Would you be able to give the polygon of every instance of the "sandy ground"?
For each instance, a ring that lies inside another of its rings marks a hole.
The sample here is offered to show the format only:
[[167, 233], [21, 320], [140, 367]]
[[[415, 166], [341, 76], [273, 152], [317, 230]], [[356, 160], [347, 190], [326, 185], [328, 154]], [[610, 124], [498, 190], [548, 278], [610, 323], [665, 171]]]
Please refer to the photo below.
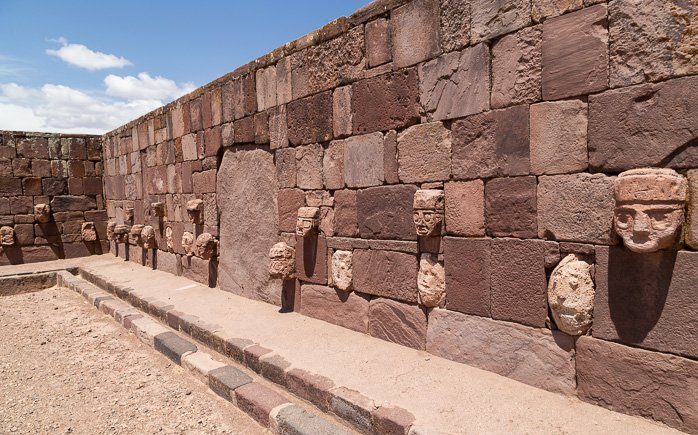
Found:
[[5, 297], [0, 297], [0, 434], [68, 433], [85, 434], [105, 433], [114, 434], [146, 434], [155, 433], [198, 434], [203, 433], [256, 434], [267, 433], [258, 424], [237, 408], [216, 396], [182, 369], [140, 342], [110, 318], [88, 305], [82, 297], [70, 291], [53, 288], [36, 293]]

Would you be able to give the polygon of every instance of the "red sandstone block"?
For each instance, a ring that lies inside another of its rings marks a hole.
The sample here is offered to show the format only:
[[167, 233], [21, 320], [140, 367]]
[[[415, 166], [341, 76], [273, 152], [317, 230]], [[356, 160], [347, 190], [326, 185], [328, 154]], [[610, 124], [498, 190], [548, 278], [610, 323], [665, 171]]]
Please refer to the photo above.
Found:
[[399, 178], [398, 173], [399, 169], [398, 160], [397, 137], [397, 133], [394, 129], [385, 134], [383, 144], [384, 144], [383, 151], [383, 170], [386, 184], [395, 184], [399, 183]]
[[546, 244], [541, 240], [495, 239], [491, 243], [491, 313], [493, 319], [512, 321], [536, 327], [544, 327], [548, 313], [547, 304], [547, 284], [545, 268]]
[[302, 398], [316, 405], [321, 410], [325, 412], [329, 410], [330, 401], [332, 398], [332, 393], [329, 391], [335, 386], [332, 380], [323, 376], [305, 371], [305, 370], [295, 368], [288, 371], [286, 375], [287, 381], [287, 387], [289, 391]]
[[249, 74], [239, 79], [236, 80], [234, 97], [235, 119], [241, 118], [245, 116], [254, 114], [257, 110], [256, 86], [254, 74]]
[[216, 176], [217, 170], [212, 168], [211, 170], [193, 173], [192, 177], [193, 189], [194, 193], [212, 193], [216, 191]]
[[401, 68], [413, 65], [436, 56], [440, 53], [439, 29], [440, 20], [439, 5], [439, 0], [416, 0], [394, 10], [391, 15], [391, 37], [394, 68]]
[[339, 190], [334, 193], [335, 206], [334, 225], [334, 231], [337, 236], [354, 237], [358, 235], [357, 193], [353, 190]]
[[84, 195], [84, 183], [83, 178], [68, 178], [68, 188], [69, 194], [74, 195]]
[[418, 75], [416, 69], [409, 69], [401, 72], [391, 73], [359, 81], [354, 84], [352, 90], [352, 100], [351, 104], [354, 111], [353, 122], [353, 130], [356, 135], [405, 127], [418, 123], [420, 119]]
[[446, 237], [443, 242], [444, 256], [446, 300], [446, 308], [450, 310], [487, 317], [491, 316], [490, 305], [490, 258], [491, 252], [490, 239], [473, 239]]
[[254, 133], [255, 137], [254, 142], [257, 144], [270, 144], [269, 116], [268, 112], [262, 112], [254, 115]]
[[365, 37], [366, 55], [369, 67], [379, 66], [392, 60], [390, 27], [387, 19], [380, 18], [370, 22], [365, 25]]
[[653, 418], [680, 430], [690, 433], [698, 431], [698, 404], [695, 385], [698, 384], [698, 362], [670, 355], [638, 349], [584, 336], [577, 341], [576, 352], [578, 395], [585, 401], [621, 412]]
[[72, 160], [68, 162], [68, 172], [70, 177], [80, 178], [85, 176], [85, 167], [83, 161], [76, 160]]
[[51, 177], [51, 168], [49, 160], [33, 159], [31, 162], [32, 174], [36, 177]]
[[387, 239], [416, 240], [417, 237], [412, 216], [413, 196], [417, 189], [414, 185], [396, 185], [375, 187], [357, 191], [358, 226], [361, 237], [369, 239]]
[[335, 89], [333, 95], [333, 131], [335, 137], [342, 137], [351, 135], [352, 131], [352, 117], [351, 98], [352, 88], [348, 85]]
[[0, 177], [11, 177], [13, 176], [12, 169], [12, 160], [8, 159], [0, 159]]
[[444, 187], [445, 197], [445, 221], [446, 231], [448, 235], [469, 236], [485, 236], [484, 198], [485, 192], [483, 180], [476, 180], [467, 182], [455, 182], [445, 183]]
[[264, 355], [259, 359], [260, 367], [260, 374], [267, 379], [280, 385], [286, 386], [287, 381], [286, 378], [286, 371], [292, 364], [278, 354], [273, 354], [271, 355]]
[[26, 158], [47, 159], [49, 158], [48, 147], [48, 138], [44, 137], [25, 137], [16, 139], [16, 148], [18, 156]]
[[306, 189], [323, 189], [323, 175], [322, 171], [324, 150], [321, 144], [313, 144], [304, 146], [296, 147], [296, 165], [297, 171], [296, 176], [298, 188]]
[[397, 407], [381, 406], [372, 412], [372, 417], [374, 429], [377, 433], [389, 435], [407, 435], [415, 419], [414, 415], [404, 409]]
[[411, 303], [417, 303], [417, 259], [415, 255], [400, 252], [376, 250], [359, 250], [354, 250], [353, 263], [353, 272], [354, 286], [357, 291], [373, 295], [387, 297]]
[[331, 115], [333, 111], [333, 100], [331, 91], [327, 91], [322, 93], [290, 102], [287, 106], [287, 115], [288, 139], [292, 145], [302, 145], [317, 142], [323, 142], [332, 139], [333, 135], [333, 123]]
[[536, 177], [516, 177], [514, 178], [501, 178], [489, 180], [485, 187], [485, 212], [488, 236], [499, 237], [535, 238], [537, 234], [537, 203], [536, 192], [537, 184]]
[[27, 178], [23, 178], [21, 182], [22, 182], [22, 190], [25, 195], [32, 195], [37, 196], [42, 194], [42, 189], [41, 178], [37, 177], [31, 177]]
[[18, 244], [26, 246], [34, 244], [34, 225], [30, 223], [30, 224], [14, 224], [15, 239]]
[[101, 177], [87, 177], [83, 179], [84, 191], [84, 195], [102, 195], [102, 181]]
[[289, 401], [279, 394], [269, 388], [262, 385], [256, 382], [252, 382], [235, 389], [235, 393], [236, 403], [238, 407], [247, 413], [265, 427], [269, 425], [269, 415], [272, 409]]
[[255, 139], [255, 133], [254, 116], [249, 116], [235, 121], [233, 126], [234, 134], [234, 143], [238, 144], [247, 143], [254, 143]]
[[10, 198], [10, 206], [12, 214], [26, 214], [33, 213], [33, 201], [32, 197], [26, 196], [18, 196]]
[[204, 155], [207, 156], [216, 156], [219, 150], [222, 146], [221, 126], [216, 126], [205, 130], [204, 135], [204, 146], [205, 150]]
[[296, 187], [297, 174], [296, 163], [296, 156], [295, 149], [291, 148], [283, 148], [275, 150], [275, 159], [277, 178], [280, 188], [291, 188]]
[[427, 323], [427, 316], [423, 309], [416, 305], [410, 305], [386, 298], [377, 298], [371, 300], [369, 308], [369, 334], [378, 338], [420, 350], [424, 350], [426, 345]]
[[245, 364], [252, 370], [258, 373], [261, 371], [260, 357], [272, 353], [272, 350], [263, 347], [255, 344], [251, 346], [244, 348], [243, 352], [244, 354]]
[[279, 230], [282, 232], [295, 232], [296, 227], [297, 213], [299, 208], [305, 205], [305, 193], [299, 189], [279, 189], [277, 196], [277, 207], [279, 215]]
[[360, 332], [364, 333], [368, 333], [368, 317], [369, 303], [367, 299], [355, 293], [349, 293], [334, 289], [330, 287], [317, 285], [302, 285], [301, 290], [301, 298], [302, 302], [300, 310], [301, 314], [318, 319]]
[[31, 166], [31, 159], [17, 158], [12, 161], [13, 173], [15, 177], [23, 177], [32, 175]]
[[311, 283], [320, 284], [327, 284], [327, 266], [328, 262], [327, 257], [327, 246], [325, 237], [321, 235], [314, 235], [306, 237], [297, 237], [296, 246], [296, 275], [298, 280]]
[[0, 196], [5, 196], [22, 195], [22, 186], [20, 178], [4, 177], [0, 177]]

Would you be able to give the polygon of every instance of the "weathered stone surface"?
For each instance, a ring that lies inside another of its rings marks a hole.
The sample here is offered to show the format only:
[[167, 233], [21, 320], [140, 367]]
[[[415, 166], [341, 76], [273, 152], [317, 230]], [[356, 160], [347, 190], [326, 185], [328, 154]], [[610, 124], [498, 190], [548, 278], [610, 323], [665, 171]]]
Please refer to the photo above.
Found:
[[543, 64], [542, 77], [543, 99], [550, 100], [596, 92], [608, 88], [608, 50], [607, 7], [604, 3], [544, 21], [543, 28], [542, 56]]
[[456, 118], [482, 112], [489, 109], [490, 64], [489, 59], [489, 48], [484, 44], [479, 44], [461, 51], [449, 53], [419, 66], [420, 86], [420, 101], [429, 118], [435, 120], [442, 120]]
[[289, 402], [286, 398], [282, 396], [274, 390], [257, 382], [251, 382], [239, 387], [235, 391], [235, 403], [241, 409], [264, 426], [268, 426], [271, 411], [278, 406]]
[[484, 184], [482, 180], [475, 180], [467, 182], [455, 182], [445, 183], [444, 187], [445, 197], [445, 215], [446, 231], [448, 235], [471, 236], [485, 236], [484, 199]]
[[444, 217], [444, 192], [440, 189], [420, 189], [415, 192], [413, 203], [413, 219], [417, 235], [421, 237], [439, 237], [442, 232]]
[[298, 188], [306, 189], [323, 189], [323, 147], [319, 144], [313, 144], [295, 148], [296, 152], [296, 175]]
[[97, 209], [95, 198], [86, 196], [54, 196], [50, 203], [51, 208], [54, 212], [73, 211], [82, 211]]
[[551, 274], [548, 286], [548, 302], [555, 324], [562, 331], [573, 336], [585, 334], [592, 324], [592, 315], [594, 304], [594, 295], [595, 289], [592, 274], [592, 265], [579, 259], [573, 254], [568, 254], [556, 267]]
[[278, 106], [270, 110], [268, 119], [269, 125], [270, 149], [276, 149], [283, 148], [288, 146], [288, 137], [287, 118], [286, 105]]
[[427, 338], [427, 351], [436, 355], [500, 374], [527, 384], [550, 391], [567, 394], [575, 394], [575, 382], [574, 342], [572, 337], [555, 331], [527, 327], [513, 323], [503, 322], [441, 309], [435, 309], [430, 313]]
[[577, 369], [578, 395], [583, 400], [621, 412], [652, 418], [689, 433], [698, 431], [698, 403], [695, 399], [696, 384], [698, 383], [698, 362], [680, 357], [637, 349], [588, 337], [581, 337], [577, 343]]
[[386, 74], [362, 80], [353, 84], [352, 93], [352, 106], [354, 110], [353, 123], [353, 134], [362, 134], [405, 127], [420, 122], [419, 97], [419, 80], [416, 68], [399, 72]]
[[445, 283], [446, 295], [446, 307], [450, 310], [487, 317], [491, 315], [490, 304], [490, 239], [471, 239], [447, 237], [443, 241], [444, 249]]
[[334, 196], [335, 202], [334, 228], [336, 236], [353, 237], [358, 235], [357, 195], [355, 190], [341, 190], [335, 192]]
[[471, 13], [470, 4], [459, 0], [440, 0], [440, 33], [441, 47], [444, 52], [456, 50], [468, 45], [470, 40], [470, 29]]
[[357, 205], [359, 232], [362, 238], [373, 239], [387, 239], [416, 240], [417, 236], [415, 232], [412, 217], [413, 196], [417, 189], [414, 185], [396, 185], [375, 187], [357, 191]]
[[365, 333], [368, 332], [368, 321], [369, 303], [367, 299], [354, 293], [349, 293], [333, 289], [329, 287], [316, 285], [303, 285], [301, 288], [302, 295], [301, 314], [320, 319], [346, 328]]
[[295, 231], [297, 236], [305, 237], [317, 234], [319, 228], [321, 216], [320, 213], [320, 208], [316, 206], [299, 207], [297, 214], [296, 226]]
[[326, 149], [325, 149], [323, 157], [323, 167], [322, 174], [325, 188], [331, 190], [341, 189], [345, 187], [344, 165], [345, 151], [345, 145], [344, 141], [332, 141]]
[[530, 106], [530, 144], [531, 172], [535, 174], [554, 174], [584, 171], [588, 167], [587, 154], [587, 104], [579, 100], [571, 100], [556, 102], [544, 102]]
[[537, 183], [535, 177], [516, 177], [514, 178], [500, 178], [489, 180], [485, 187], [485, 213], [488, 235], [499, 237], [536, 238], [537, 234], [537, 204], [536, 193]]
[[540, 101], [542, 96], [541, 79], [542, 62], [541, 58], [542, 26], [532, 26], [503, 37], [492, 48], [492, 84], [491, 103], [493, 108], [498, 108], [516, 104]]
[[357, 136], [353, 136], [344, 140], [344, 176], [347, 187], [351, 188], [376, 186], [382, 184], [384, 179], [383, 154], [384, 150], [383, 137], [382, 133], [377, 132], [375, 133]]
[[450, 131], [444, 127], [441, 121], [413, 126], [398, 135], [398, 171], [400, 180], [405, 183], [409, 183], [446, 180], [450, 178], [451, 167], [450, 169], [451, 142]]
[[698, 303], [695, 299], [695, 284], [698, 280], [698, 253], [685, 251], [674, 252], [666, 251], [638, 254], [619, 247], [597, 247], [595, 278], [597, 288], [594, 311], [593, 337], [611, 340], [638, 347], [683, 355], [694, 359], [698, 357]]
[[277, 90], [276, 89], [276, 69], [274, 65], [266, 68], [257, 70], [256, 73], [256, 88], [257, 106], [259, 111], [263, 111], [276, 105]]
[[685, 243], [693, 249], [698, 250], [698, 170], [689, 170], [687, 174], [689, 193], [689, 200], [687, 210], [687, 218], [685, 236]]
[[439, 0], [415, 0], [396, 9], [391, 14], [391, 27], [393, 62], [395, 68], [401, 68], [413, 65], [438, 55], [440, 51], [439, 42]]
[[293, 101], [287, 105], [287, 113], [288, 139], [292, 145], [301, 145], [326, 141], [332, 139], [333, 126], [333, 122], [331, 114], [333, 113], [333, 103], [332, 92], [328, 91], [319, 94]]
[[542, 240], [493, 239], [491, 243], [491, 309], [492, 319], [511, 321], [537, 327], [545, 327], [547, 315], [547, 299], [546, 295], [547, 285], [545, 266], [546, 244]]
[[538, 231], [539, 237], [551, 240], [568, 241], [604, 244], [613, 244], [615, 240], [613, 225], [614, 202], [613, 197], [613, 177], [608, 177], [602, 174], [582, 174], [547, 176], [539, 177], [537, 196], [538, 220]]
[[271, 277], [281, 279], [291, 279], [295, 278], [295, 268], [296, 264], [295, 255], [295, 249], [284, 242], [279, 242], [272, 246], [269, 253], [270, 262], [269, 273]]
[[221, 239], [218, 271], [220, 288], [254, 299], [269, 301], [281, 292], [281, 283], [277, 280], [271, 280], [268, 273], [269, 267], [268, 249], [278, 241], [278, 225], [276, 197], [277, 186], [276, 171], [271, 154], [262, 150], [227, 150], [223, 156], [217, 180], [217, 198], [219, 206]]
[[355, 250], [353, 257], [353, 277], [355, 290], [360, 292], [399, 300], [412, 303], [417, 303], [417, 260], [415, 255], [392, 251], [368, 250]]
[[20, 178], [4, 177], [0, 177], [0, 195], [5, 196], [22, 195], [22, 186]]
[[421, 350], [425, 349], [427, 328], [427, 318], [425, 313], [419, 306], [402, 303], [394, 300], [382, 298], [372, 299], [369, 306], [369, 335], [406, 346]]
[[494, 0], [473, 0], [471, 3], [471, 39], [472, 43], [476, 43], [480, 41], [491, 39], [527, 26], [531, 21], [529, 0], [514, 0], [510, 1]]
[[365, 24], [365, 37], [366, 55], [369, 67], [379, 66], [392, 60], [391, 45], [391, 39], [389, 21], [383, 18], [379, 18]]
[[414, 415], [408, 411], [402, 408], [391, 406], [380, 406], [379, 408], [372, 412], [372, 418], [374, 429], [377, 433], [381, 433], [393, 435], [406, 435], [410, 433], [410, 430], [415, 420]]
[[13, 228], [9, 226], [2, 226], [0, 229], [0, 246], [15, 246], [15, 233]]
[[328, 281], [328, 256], [326, 240], [324, 236], [320, 235], [315, 235], [304, 237], [297, 237], [296, 246], [296, 275], [299, 280], [306, 282], [325, 285]]
[[335, 89], [333, 93], [333, 132], [335, 137], [342, 137], [351, 135], [352, 131], [352, 108], [351, 106], [352, 90], [351, 86], [344, 86]]
[[384, 141], [384, 149], [383, 162], [385, 181], [388, 184], [395, 184], [399, 183], [398, 169], [397, 142], [397, 133], [394, 129], [385, 134]]
[[305, 206], [305, 193], [299, 189], [279, 189], [277, 196], [278, 220], [279, 229], [284, 232], [295, 232], [296, 230], [298, 208]]
[[528, 175], [530, 167], [529, 151], [529, 105], [522, 105], [471, 116], [454, 122], [452, 126], [452, 170], [454, 179], [490, 178], [494, 176], [505, 176]]
[[545, 18], [555, 17], [573, 11], [580, 9], [584, 6], [583, 0], [532, 0], [531, 10], [531, 14], [534, 22], [542, 22]]
[[305, 434], [351, 435], [350, 433], [337, 424], [330, 421], [308, 411], [297, 405], [291, 405], [278, 408], [278, 412], [272, 411], [274, 422], [272, 426], [278, 428], [278, 433], [299, 434]]
[[333, 253], [331, 266], [332, 284], [337, 288], [344, 291], [348, 291], [353, 290], [353, 252], [351, 251], [338, 250]]
[[438, 255], [432, 254], [421, 254], [417, 279], [418, 289], [418, 300], [419, 304], [429, 307], [443, 306], [446, 297], [445, 286], [445, 275], [443, 263], [438, 261]]
[[275, 160], [277, 172], [277, 177], [280, 188], [291, 188], [296, 187], [297, 174], [296, 159], [296, 150], [293, 148], [284, 148], [276, 150], [275, 154]]
[[609, 16], [611, 87], [617, 87], [641, 83], [647, 81], [657, 81], [679, 76], [698, 73], [698, 7], [694, 1], [632, 0], [620, 0], [610, 4], [608, 10]]
[[605, 92], [589, 98], [589, 162], [592, 169], [602, 171], [619, 171], [646, 166], [681, 168], [698, 167], [698, 149], [695, 145], [695, 139], [698, 135], [698, 100], [691, 96], [698, 94], [698, 76], [675, 79], [663, 83], [643, 85]]

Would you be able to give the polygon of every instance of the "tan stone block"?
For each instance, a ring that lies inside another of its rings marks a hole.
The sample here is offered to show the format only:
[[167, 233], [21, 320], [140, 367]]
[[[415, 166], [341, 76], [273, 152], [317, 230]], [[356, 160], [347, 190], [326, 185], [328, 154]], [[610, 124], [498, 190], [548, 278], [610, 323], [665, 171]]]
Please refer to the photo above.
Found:
[[439, 42], [439, 0], [415, 0], [394, 10], [391, 15], [391, 28], [393, 59], [395, 69], [413, 65], [438, 55], [440, 51]]
[[303, 189], [323, 189], [323, 147], [319, 144], [314, 144], [295, 148], [296, 152], [297, 186]]
[[344, 177], [347, 186], [351, 188], [376, 186], [382, 184], [384, 180], [383, 154], [384, 150], [383, 137], [381, 132], [378, 132], [369, 134], [357, 136], [353, 136], [344, 140]]
[[542, 35], [542, 26], [533, 26], [503, 37], [492, 46], [492, 88], [491, 103], [493, 108], [503, 107], [514, 104], [528, 103], [542, 100], [541, 74], [542, 68], [541, 57]]
[[451, 172], [450, 164], [451, 148], [450, 131], [444, 127], [440, 121], [426, 124], [422, 124], [411, 127], [398, 135], [398, 167], [400, 181], [408, 183], [449, 180]]
[[530, 110], [530, 144], [531, 172], [535, 174], [555, 174], [585, 171], [588, 165], [587, 156], [587, 104], [579, 100], [570, 100], [557, 102], [547, 102], [531, 105]]
[[369, 22], [365, 26], [365, 38], [366, 54], [369, 67], [379, 66], [392, 60], [391, 44], [389, 20], [381, 18]]
[[323, 159], [323, 175], [324, 185], [326, 189], [333, 190], [341, 189], [345, 187], [344, 174], [344, 141], [332, 141], [324, 152]]
[[333, 131], [335, 137], [342, 137], [351, 135], [352, 131], [352, 115], [351, 100], [352, 90], [351, 86], [344, 86], [335, 89], [333, 93]]
[[425, 312], [418, 305], [410, 305], [386, 298], [374, 298], [369, 305], [369, 334], [378, 338], [420, 350], [424, 350], [426, 345], [427, 319]]
[[471, 43], [476, 43], [486, 40], [517, 30], [526, 26], [530, 23], [531, 19], [530, 12], [530, 0], [512, 0], [508, 1], [494, 0], [471, 0]]
[[484, 184], [481, 179], [467, 182], [452, 182], [444, 184], [445, 198], [445, 217], [446, 231], [448, 235], [471, 236], [485, 236], [484, 199]]
[[459, 0], [440, 0], [440, 31], [441, 47], [444, 52], [456, 50], [469, 45], [470, 39], [471, 7], [469, 3]]

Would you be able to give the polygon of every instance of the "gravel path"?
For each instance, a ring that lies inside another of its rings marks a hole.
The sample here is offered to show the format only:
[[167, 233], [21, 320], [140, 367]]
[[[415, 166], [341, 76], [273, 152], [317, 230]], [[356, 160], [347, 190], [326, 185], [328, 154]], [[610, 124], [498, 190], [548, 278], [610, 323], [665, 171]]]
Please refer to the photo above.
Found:
[[268, 433], [244, 413], [211, 392], [182, 369], [140, 342], [110, 318], [93, 308], [80, 296], [68, 290], [52, 288], [41, 292], [0, 298], [0, 433], [7, 433], [146, 434], [157, 433], [198, 434], [202, 433], [257, 434]]

